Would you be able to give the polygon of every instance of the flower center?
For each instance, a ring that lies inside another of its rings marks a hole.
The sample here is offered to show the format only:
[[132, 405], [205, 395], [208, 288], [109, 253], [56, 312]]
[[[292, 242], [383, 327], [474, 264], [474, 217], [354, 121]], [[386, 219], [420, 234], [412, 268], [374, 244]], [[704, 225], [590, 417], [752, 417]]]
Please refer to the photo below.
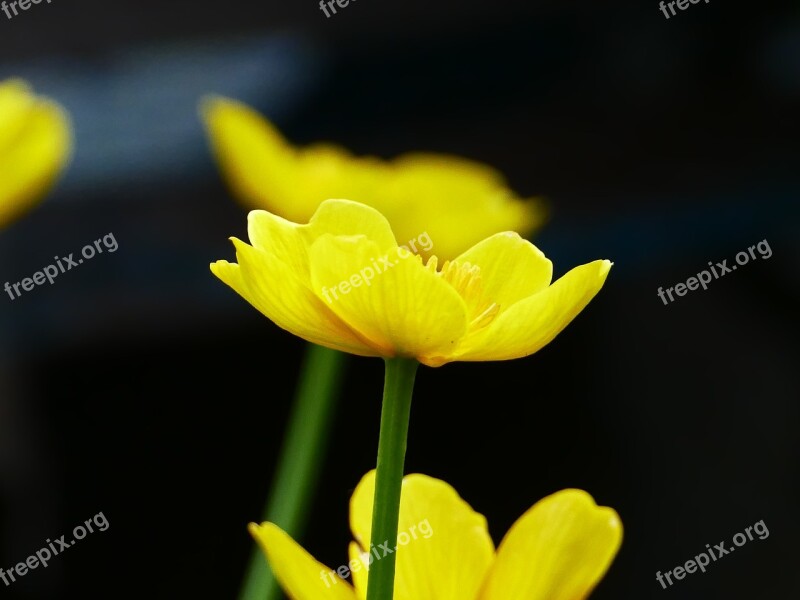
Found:
[[480, 267], [467, 262], [456, 262], [446, 261], [442, 264], [441, 269], [437, 271], [438, 259], [434, 254], [427, 262], [426, 267], [444, 279], [455, 289], [465, 302], [467, 309], [467, 314], [470, 321], [469, 328], [474, 330], [484, 327], [490, 323], [500, 311], [500, 306], [485, 297], [481, 276]]

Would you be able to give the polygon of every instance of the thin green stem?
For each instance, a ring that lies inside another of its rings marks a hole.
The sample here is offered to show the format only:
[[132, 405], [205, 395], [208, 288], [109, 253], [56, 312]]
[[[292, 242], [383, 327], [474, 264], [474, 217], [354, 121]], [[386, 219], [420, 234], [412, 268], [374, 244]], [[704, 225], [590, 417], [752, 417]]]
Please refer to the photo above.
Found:
[[[301, 372], [299, 384], [293, 403], [276, 473], [273, 480], [263, 520], [275, 523], [295, 538], [301, 536], [305, 527], [311, 499], [315, 492], [319, 473], [324, 461], [324, 454], [334, 417], [334, 410], [338, 396], [346, 357], [342, 353], [309, 343]], [[280, 589], [261, 551], [254, 547], [238, 600], [274, 600], [280, 597]]]
[[[415, 359], [395, 358], [386, 360], [384, 392], [381, 419], [372, 521], [371, 548], [388, 543], [390, 549], [396, 547], [401, 492], [412, 396], [416, 370], [419, 364]], [[391, 553], [374, 562], [370, 568], [368, 584], [367, 600], [392, 600], [395, 574], [395, 554]]]

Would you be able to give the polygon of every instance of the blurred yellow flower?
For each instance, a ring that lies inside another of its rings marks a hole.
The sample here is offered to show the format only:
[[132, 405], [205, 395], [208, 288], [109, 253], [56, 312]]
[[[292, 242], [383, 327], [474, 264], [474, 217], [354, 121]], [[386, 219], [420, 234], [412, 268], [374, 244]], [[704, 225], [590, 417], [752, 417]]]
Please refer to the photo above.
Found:
[[587, 598], [608, 569], [622, 542], [622, 526], [617, 513], [611, 508], [597, 506], [589, 493], [574, 489], [562, 490], [539, 501], [515, 522], [496, 551], [488, 531], [486, 519], [474, 510], [445, 482], [421, 474], [407, 475], [403, 481], [397, 543], [379, 544], [379, 548], [369, 547], [375, 476], [373, 471], [364, 477], [353, 494], [350, 505], [350, 524], [355, 540], [349, 547], [350, 562], [336, 570], [343, 576], [352, 575], [352, 586], [315, 559], [273, 523], [250, 524], [250, 531], [262, 547], [275, 574], [285, 591], [294, 600], [362, 600], [366, 597], [368, 565], [390, 553], [396, 553], [397, 566], [393, 600], [580, 600]]
[[46, 193], [68, 160], [71, 149], [71, 131], [67, 115], [61, 107], [48, 99], [35, 96], [28, 85], [18, 78], [0, 82], [0, 227], [4, 226], [30, 208]]
[[[238, 264], [222, 260], [212, 264], [211, 271], [278, 326], [310, 342], [359, 355], [414, 358], [426, 365], [439, 366], [447, 362], [505, 360], [531, 355], [552, 340], [586, 305], [602, 287], [612, 263], [603, 259], [576, 267], [551, 285], [552, 264], [537, 248], [514, 232], [499, 233], [485, 239], [451, 261], [440, 264], [435, 254], [425, 263], [421, 257], [399, 248], [388, 221], [374, 208], [347, 200], [326, 200], [306, 226], [293, 223], [265, 211], [251, 211], [248, 221], [250, 245], [233, 237]], [[435, 237], [429, 236], [431, 249], [439, 242]]]
[[526, 236], [541, 225], [544, 219], [544, 211], [541, 201], [532, 199], [523, 201], [512, 192], [501, 174], [488, 166], [461, 158], [434, 154], [409, 154], [388, 162], [372, 157], [354, 157], [345, 149], [329, 144], [316, 144], [300, 149], [293, 147], [270, 122], [249, 107], [232, 100], [216, 97], [205, 100], [200, 108], [214, 153], [234, 194], [249, 208], [265, 209], [295, 222], [307, 222], [322, 201], [331, 198], [346, 198], [373, 206], [386, 216], [399, 239], [408, 239], [426, 229], [437, 241], [437, 254], [443, 258], [452, 258], [484, 238], [501, 231], [512, 230]]

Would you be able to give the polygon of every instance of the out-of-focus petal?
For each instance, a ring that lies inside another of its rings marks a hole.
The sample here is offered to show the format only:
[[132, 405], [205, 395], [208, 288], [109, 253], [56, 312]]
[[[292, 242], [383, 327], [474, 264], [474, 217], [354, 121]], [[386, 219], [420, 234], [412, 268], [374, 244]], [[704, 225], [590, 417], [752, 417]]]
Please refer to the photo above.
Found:
[[33, 206], [48, 191], [70, 157], [72, 134], [67, 114], [60, 106], [51, 101], [33, 96], [26, 84], [17, 79], [0, 84], [0, 227], [5, 225]]

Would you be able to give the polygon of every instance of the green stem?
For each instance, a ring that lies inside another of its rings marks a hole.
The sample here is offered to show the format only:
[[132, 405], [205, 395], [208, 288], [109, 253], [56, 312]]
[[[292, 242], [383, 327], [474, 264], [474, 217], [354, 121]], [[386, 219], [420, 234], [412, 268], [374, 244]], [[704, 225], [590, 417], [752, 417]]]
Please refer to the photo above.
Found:
[[[419, 363], [415, 359], [396, 358], [386, 360], [384, 392], [381, 419], [372, 521], [371, 548], [388, 543], [389, 548], [396, 548], [401, 492], [412, 396], [416, 370]], [[395, 574], [395, 556], [393, 552], [374, 562], [369, 572], [367, 600], [392, 600]]]
[[[315, 491], [334, 417], [333, 412], [336, 404], [345, 363], [345, 354], [309, 343], [301, 372], [299, 384], [293, 403], [276, 473], [273, 480], [263, 519], [274, 523], [296, 538], [302, 535], [306, 524], [309, 506]], [[238, 600], [274, 600], [280, 597], [280, 589], [261, 551], [254, 547]]]

